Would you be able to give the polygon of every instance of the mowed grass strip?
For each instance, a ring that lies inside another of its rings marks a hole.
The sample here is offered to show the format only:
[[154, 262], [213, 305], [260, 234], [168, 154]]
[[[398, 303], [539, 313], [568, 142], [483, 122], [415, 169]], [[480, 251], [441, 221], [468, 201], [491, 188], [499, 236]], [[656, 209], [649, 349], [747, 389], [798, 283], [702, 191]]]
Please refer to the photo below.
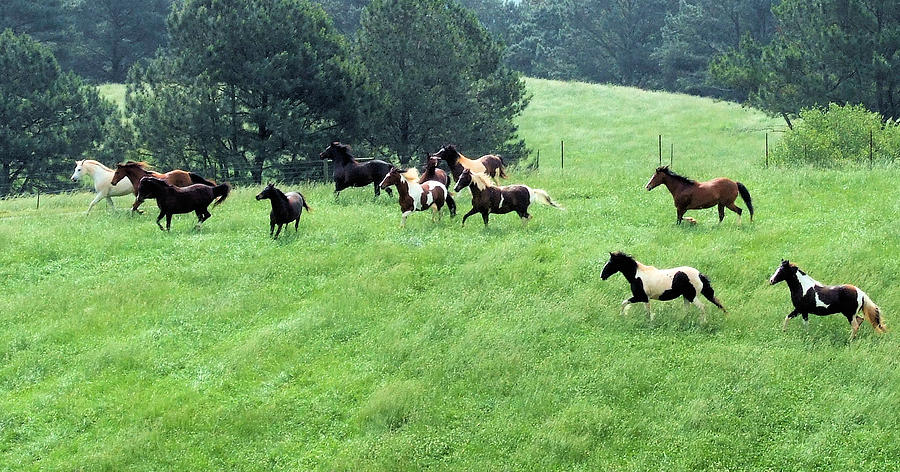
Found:
[[[117, 198], [118, 212], [99, 206], [84, 216], [90, 194], [42, 197], [39, 211], [31, 198], [0, 203], [0, 470], [161, 470], [235, 469], [246, 470], [519, 470], [523, 469], [628, 470], [892, 469], [900, 452], [898, 338], [894, 332], [879, 337], [865, 324], [858, 340], [848, 345], [849, 325], [841, 315], [812, 319], [808, 332], [796, 318], [782, 334], [781, 321], [791, 308], [787, 286], [766, 284], [782, 257], [791, 259], [821, 283], [856, 283], [881, 306], [889, 328], [900, 326], [900, 194], [897, 168], [831, 170], [764, 168], [764, 129], [782, 126], [778, 121], [730, 103], [616, 87], [528, 80], [534, 99], [520, 122], [521, 135], [542, 154], [540, 171], [512, 169], [510, 181], [545, 189], [568, 210], [536, 207], [526, 230], [514, 215], [493, 215], [488, 229], [475, 217], [462, 229], [457, 218], [432, 224], [428, 213], [413, 214], [402, 231], [398, 204], [385, 195], [373, 203], [371, 188], [344, 191], [336, 202], [328, 185], [282, 186], [303, 191], [313, 209], [276, 241], [268, 239], [268, 202], [255, 202], [256, 187], [238, 189], [197, 232], [193, 215], [175, 216], [169, 235], [155, 228], [155, 203], [147, 201], [144, 216], [128, 216], [129, 197]], [[624, 278], [598, 279], [608, 251], [623, 250], [658, 268], [689, 264], [707, 274], [730, 314], [723, 314], [710, 305], [707, 325], [679, 301], [653, 304], [655, 322], [637, 305], [622, 316], [619, 303], [630, 295]], [[727, 176], [747, 184], [757, 209], [756, 222], [737, 226], [732, 213], [718, 226], [715, 209], [689, 212], [700, 224], [677, 227], [671, 198], [665, 189], [643, 190], [656, 165], [657, 134], [675, 145], [675, 170], [698, 180]], [[558, 167], [559, 139], [566, 140], [565, 170]], [[468, 190], [458, 196], [461, 213], [469, 209]]]

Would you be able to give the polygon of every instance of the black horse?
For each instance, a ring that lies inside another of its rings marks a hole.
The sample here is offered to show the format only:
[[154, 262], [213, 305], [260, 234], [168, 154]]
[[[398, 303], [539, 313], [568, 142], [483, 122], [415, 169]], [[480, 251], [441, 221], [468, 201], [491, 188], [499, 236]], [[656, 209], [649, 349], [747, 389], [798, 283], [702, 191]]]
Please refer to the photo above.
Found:
[[[269, 199], [271, 203], [270, 222], [270, 236], [274, 235], [274, 239], [277, 239], [284, 225], [288, 225], [293, 221], [295, 224], [295, 232], [298, 230], [299, 220], [304, 207], [307, 211], [311, 211], [310, 207], [307, 205], [306, 200], [299, 192], [288, 192], [287, 195], [270, 183], [256, 196], [256, 200]], [[277, 223], [279, 229], [274, 233], [274, 229]]]
[[[373, 160], [360, 164], [350, 153], [350, 146], [334, 141], [319, 155], [322, 160], [330, 159], [334, 161], [334, 170], [333, 177], [335, 184], [335, 197], [344, 189], [350, 187], [361, 187], [372, 183], [376, 199], [380, 194], [379, 182], [390, 172], [393, 164], [380, 160]], [[389, 187], [384, 190], [391, 196], [393, 192]]]
[[[185, 187], [177, 187], [162, 179], [147, 176], [140, 179], [138, 198], [142, 200], [149, 198], [155, 199], [160, 210], [156, 222], [161, 230], [170, 231], [172, 214], [179, 214], [195, 212], [198, 218], [198, 228], [211, 216], [207, 207], [215, 200], [215, 205], [222, 203], [230, 193], [231, 187], [228, 183], [214, 186], [210, 186], [203, 184], [196, 184]], [[165, 229], [161, 226], [160, 221], [165, 215], [167, 224]]]

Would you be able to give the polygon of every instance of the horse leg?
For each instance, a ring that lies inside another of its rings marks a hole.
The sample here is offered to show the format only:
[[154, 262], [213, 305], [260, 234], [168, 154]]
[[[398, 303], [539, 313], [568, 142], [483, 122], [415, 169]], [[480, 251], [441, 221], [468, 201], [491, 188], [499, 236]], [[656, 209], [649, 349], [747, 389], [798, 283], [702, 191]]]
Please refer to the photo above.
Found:
[[449, 210], [451, 218], [455, 216], [456, 214], [456, 205], [455, 201], [452, 196], [448, 194], [446, 200], [447, 206]]
[[789, 320], [799, 315], [799, 312], [795, 309], [786, 316], [784, 320], [782, 330], [785, 331], [787, 327]]
[[171, 220], [173, 215], [171, 214], [166, 214], [166, 231], [170, 231]]
[[160, 213], [156, 220], [156, 222], [160, 230], [164, 230], [164, 229], [160, 223], [160, 221], [165, 215], [165, 213], [161, 210], [160, 209]]
[[678, 225], [682, 223], [683, 217], [687, 209], [681, 207], [677, 207], [677, 214], [676, 225]]
[[103, 198], [103, 197], [102, 193], [98, 192], [95, 197], [89, 205], [86, 214], [89, 214], [94, 205], [101, 199]]
[[700, 317], [701, 324], [706, 324], [707, 321], [706, 317], [705, 308], [704, 304], [700, 301], [699, 297], [695, 297], [692, 303], [699, 308], [701, 314]]
[[133, 205], [132, 209], [132, 213], [136, 212], [139, 214], [143, 214], [144, 212], [138, 208], [143, 202], [144, 200], [137, 197], [134, 202]]
[[393, 190], [389, 187], [384, 189], [387, 194], [392, 197], [393, 196], [392, 191]]
[[114, 201], [113, 200], [109, 194], [108, 193], [106, 197], [108, 204], [108, 206], [113, 209], [115, 209]]
[[863, 318], [858, 316], [853, 316], [851, 323], [851, 332], [850, 336], [849, 341], [852, 341], [855, 337], [860, 326], [863, 321]]
[[741, 225], [741, 219], [742, 211], [743, 211], [740, 207], [736, 206], [734, 202], [732, 202], [726, 206], [728, 207], [728, 208], [737, 214], [738, 225]]
[[650, 302], [648, 301], [644, 303], [646, 308], [646, 311], [649, 316], [651, 322], [654, 321], [654, 315], [652, 311], [651, 310]]
[[405, 228], [406, 220], [409, 214], [410, 214], [414, 211], [405, 211], [407, 212], [403, 212], [401, 219], [401, 228]]
[[489, 222], [489, 211], [483, 211], [481, 212], [485, 227], [487, 227]]
[[380, 195], [380, 188], [378, 183], [377, 182], [373, 182], [374, 194], [374, 198], [377, 199]]
[[436, 205], [434, 204], [433, 203], [431, 207], [432, 211], [432, 223], [436, 223], [436, 219], [439, 211]]
[[298, 231], [299, 221], [300, 218], [298, 214], [297, 220], [296, 218], [295, 223], [295, 234]]
[[804, 326], [807, 331], [809, 330], [809, 320], [808, 316], [810, 316], [806, 313], [804, 313], [803, 312], [802, 317], [804, 324]]
[[281, 232], [283, 227], [283, 224], [279, 223], [278, 226], [278, 228], [275, 234], [273, 239], [277, 239]]
[[720, 203], [718, 206], [719, 223], [721, 223], [723, 221], [724, 217], [724, 205]]
[[474, 208], [473, 208], [463, 216], [462, 221], [462, 226], [464, 227], [466, 219], [471, 216], [479, 212]]

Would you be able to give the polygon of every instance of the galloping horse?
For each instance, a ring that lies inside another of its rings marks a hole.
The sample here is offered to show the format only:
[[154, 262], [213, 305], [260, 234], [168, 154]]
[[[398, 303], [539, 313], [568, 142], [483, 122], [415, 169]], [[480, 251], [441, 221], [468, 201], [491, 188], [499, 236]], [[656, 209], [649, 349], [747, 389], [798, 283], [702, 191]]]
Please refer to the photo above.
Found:
[[[677, 212], [677, 224], [681, 224], [685, 212], [689, 209], [703, 209], [718, 205], [719, 220], [720, 224], [724, 217], [724, 208], [728, 208], [738, 215], [738, 225], [741, 220], [742, 209], [734, 204], [739, 193], [749, 209], [751, 222], [753, 218], [754, 210], [749, 192], [743, 184], [726, 178], [718, 178], [700, 183], [677, 174], [670, 170], [668, 166], [657, 167], [654, 174], [645, 187], [649, 191], [661, 184], [665, 185], [672, 195]], [[690, 223], [697, 223], [693, 218], [687, 218]]]
[[[444, 170], [438, 168], [438, 165], [440, 158], [436, 156], [428, 156], [426, 160], [425, 171], [418, 180], [418, 184], [422, 184], [428, 181], [436, 181], [442, 183], [445, 187], [449, 187], [449, 178]], [[451, 217], [455, 216], [456, 212], [456, 205], [455, 201], [448, 191], [446, 198], [446, 201]]]
[[105, 197], [109, 206], [114, 208], [114, 204], [111, 197], [132, 194], [134, 191], [133, 186], [130, 181], [121, 181], [114, 185], [111, 182], [114, 171], [97, 161], [93, 160], [81, 160], [76, 162], [76, 166], [70, 180], [77, 183], [85, 172], [92, 177], [94, 187], [97, 193], [95, 197], [88, 207], [87, 213], [89, 213], [95, 204]]
[[393, 186], [397, 187], [399, 198], [399, 202], [402, 212], [401, 227], [405, 227], [407, 216], [415, 211], [422, 211], [432, 208], [432, 222], [439, 215], [448, 194], [445, 184], [435, 181], [427, 181], [421, 184], [417, 183], [418, 177], [417, 172], [401, 173], [396, 167], [392, 167], [379, 185], [383, 189]]
[[111, 184], [115, 185], [124, 178], [127, 177], [133, 186], [136, 197], [135, 201], [132, 207], [132, 212], [144, 213], [138, 208], [144, 201], [140, 196], [140, 182], [143, 177], [148, 176], [164, 180], [170, 184], [179, 187], [186, 187], [195, 184], [203, 184], [209, 186], [215, 186], [215, 183], [207, 180], [197, 174], [181, 170], [173, 170], [167, 173], [163, 174], [147, 170], [148, 164], [144, 162], [129, 161], [124, 164], [117, 164], [116, 169], [111, 180]]
[[876, 332], [885, 332], [886, 328], [880, 316], [880, 309], [872, 301], [866, 293], [852, 285], [825, 286], [813, 279], [795, 265], [784, 259], [769, 280], [770, 286], [785, 280], [789, 288], [794, 309], [785, 318], [783, 324], [783, 331], [787, 328], [788, 321], [798, 315], [802, 316], [804, 323], [808, 328], [808, 314], [814, 314], [820, 316], [825, 316], [830, 314], [841, 313], [846, 317], [851, 326], [850, 341], [854, 338], [864, 319], [857, 314], [862, 312]]
[[501, 178], [507, 178], [505, 171], [505, 164], [499, 155], [485, 155], [476, 160], [468, 159], [456, 150], [455, 145], [445, 145], [434, 155], [446, 161], [450, 168], [454, 178], [458, 180], [465, 169], [469, 169], [474, 173], [485, 173], [493, 178], [497, 177], [498, 171]]
[[706, 323], [705, 308], [698, 296], [702, 295], [715, 305], [727, 313], [727, 311], [716, 297], [707, 277], [694, 268], [685, 266], [661, 270], [651, 266], [647, 266], [637, 261], [633, 257], [621, 252], [611, 252], [609, 260], [604, 267], [601, 274], [601, 279], [605, 280], [616, 273], [621, 272], [630, 285], [633, 296], [621, 302], [623, 313], [629, 305], [635, 303], [644, 303], [652, 321], [653, 315], [650, 309], [649, 299], [665, 301], [677, 299], [679, 296], [684, 297], [685, 304], [692, 303], [700, 309], [701, 315], [701, 322]]
[[465, 169], [458, 178], [455, 189], [456, 193], [468, 186], [471, 192], [473, 208], [463, 217], [462, 224], [464, 226], [466, 219], [476, 213], [481, 213], [485, 225], [487, 227], [490, 213], [501, 214], [515, 211], [520, 217], [524, 227], [531, 216], [527, 210], [534, 201], [554, 207], [560, 210], [564, 209], [551, 199], [547, 192], [541, 189], [533, 189], [524, 185], [514, 185], [499, 187], [495, 186], [494, 182], [486, 174]]
[[306, 199], [298, 192], [288, 192], [287, 195], [270, 183], [255, 197], [257, 201], [265, 199], [269, 199], [271, 203], [270, 222], [270, 235], [272, 237], [276, 223], [279, 229], [274, 234], [274, 239], [277, 239], [284, 225], [295, 222], [295, 232], [298, 230], [299, 220], [304, 208], [308, 211], [312, 211], [307, 204]]
[[[373, 183], [375, 198], [380, 195], [379, 183], [393, 166], [389, 163], [381, 160], [373, 160], [360, 164], [350, 153], [350, 146], [334, 141], [320, 155], [321, 160], [332, 159], [335, 165], [333, 175], [335, 186], [335, 199], [343, 189], [350, 187], [361, 187]], [[392, 195], [392, 191], [386, 187], [387, 194]]]
[[196, 184], [183, 187], [178, 187], [170, 184], [166, 180], [150, 176], [144, 176], [140, 182], [138, 195], [142, 202], [145, 198], [155, 198], [161, 212], [155, 221], [161, 230], [164, 230], [159, 221], [166, 216], [166, 231], [170, 230], [172, 214], [178, 214], [195, 212], [198, 218], [197, 228], [201, 226], [203, 222], [211, 216], [207, 207], [218, 197], [213, 206], [216, 206], [224, 201], [230, 193], [231, 187], [228, 183], [212, 186], [204, 184]]

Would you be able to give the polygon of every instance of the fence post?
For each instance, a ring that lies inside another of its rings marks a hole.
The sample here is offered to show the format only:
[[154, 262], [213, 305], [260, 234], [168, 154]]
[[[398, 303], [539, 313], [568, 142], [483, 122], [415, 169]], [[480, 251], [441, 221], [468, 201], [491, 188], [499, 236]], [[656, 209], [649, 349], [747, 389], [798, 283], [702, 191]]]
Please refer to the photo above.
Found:
[[565, 141], [561, 140], [561, 169], [565, 168], [564, 167], [564, 142]]
[[40, 191], [41, 190], [37, 189], [37, 200], [36, 209], [39, 209], [40, 205]]
[[769, 160], [769, 155], [768, 136], [768, 132], [766, 132], [765, 135], [765, 167], [768, 168]]
[[659, 165], [661, 168], [662, 164], [662, 156], [661, 137], [661, 133], [658, 138], [658, 142], [659, 160]]
[[323, 169], [323, 181], [327, 182], [328, 180], [328, 163], [327, 159], [322, 161]]

